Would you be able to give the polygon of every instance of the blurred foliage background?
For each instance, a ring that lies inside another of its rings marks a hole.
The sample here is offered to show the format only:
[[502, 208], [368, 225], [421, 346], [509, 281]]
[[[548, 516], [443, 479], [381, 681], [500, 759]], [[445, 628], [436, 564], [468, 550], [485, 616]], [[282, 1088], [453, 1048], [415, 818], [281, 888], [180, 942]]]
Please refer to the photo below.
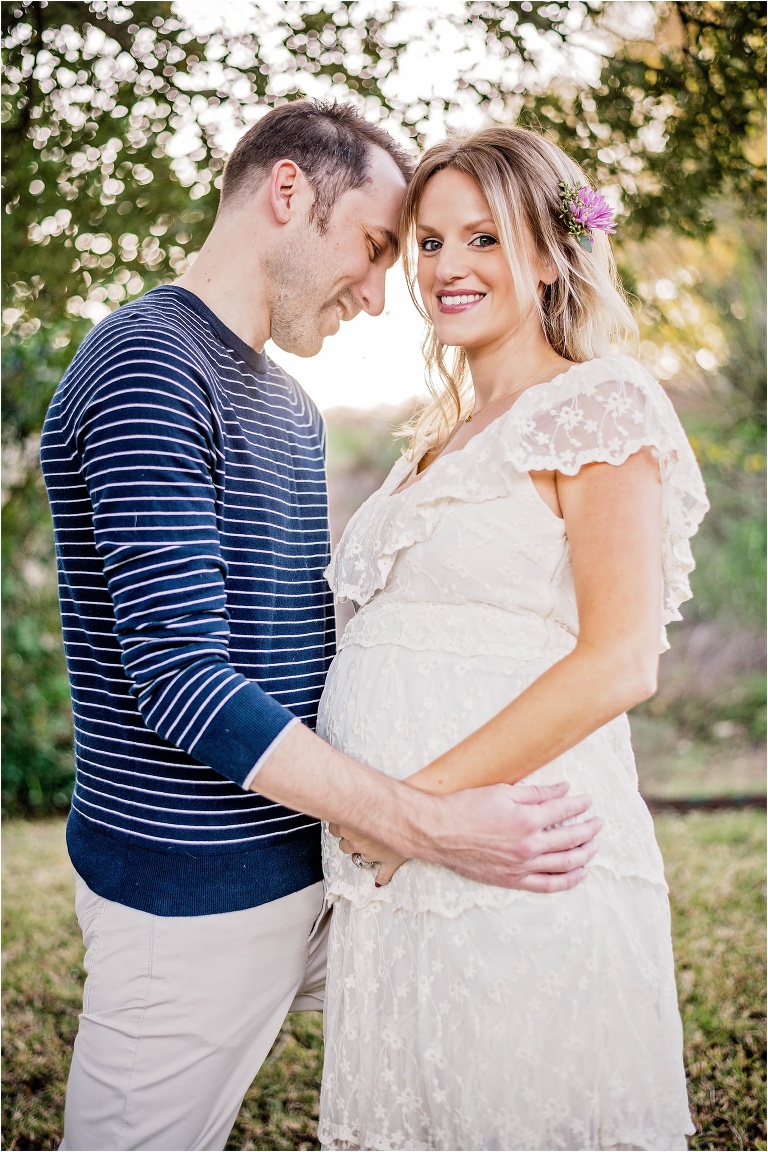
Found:
[[[655, 771], [647, 787], [701, 789], [701, 745], [721, 750], [717, 789], [754, 786], [752, 749], [764, 732], [765, 432], [765, 5], [758, 3], [504, 3], [452, 0], [441, 3], [332, 0], [325, 4], [276, 0], [222, 6], [248, 12], [236, 31], [201, 17], [198, 3], [33, 2], [2, 4], [3, 84], [3, 491], [3, 811], [29, 814], [67, 808], [72, 780], [71, 720], [58, 616], [52, 532], [38, 461], [39, 432], [51, 395], [82, 336], [109, 310], [184, 271], [213, 221], [222, 166], [230, 144], [271, 105], [307, 93], [350, 98], [416, 148], [442, 131], [487, 121], [516, 122], [545, 131], [580, 161], [620, 212], [618, 256], [642, 326], [641, 358], [670, 389], [704, 468], [713, 508], [696, 543], [695, 597], [664, 666], [661, 691], [637, 719], [653, 744]], [[359, 414], [329, 413], [335, 531], [377, 484], [396, 451], [389, 429], [404, 413]], [[437, 48], [452, 55], [457, 83], [442, 87], [430, 80], [429, 58]], [[420, 55], [426, 65], [406, 82], [404, 64]], [[680, 770], [670, 785], [667, 765], [674, 760]]]

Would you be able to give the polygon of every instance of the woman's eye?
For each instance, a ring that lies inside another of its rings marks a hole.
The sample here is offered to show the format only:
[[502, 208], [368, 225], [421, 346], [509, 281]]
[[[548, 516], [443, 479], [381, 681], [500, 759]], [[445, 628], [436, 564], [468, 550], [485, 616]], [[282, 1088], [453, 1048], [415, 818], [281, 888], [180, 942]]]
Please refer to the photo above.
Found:
[[470, 243], [474, 246], [484, 248], [496, 245], [498, 242], [496, 238], [489, 234], [481, 234], [481, 235], [474, 237]]
[[437, 239], [429, 238], [422, 241], [420, 245], [421, 250], [426, 253], [435, 253], [440, 247], [440, 243]]

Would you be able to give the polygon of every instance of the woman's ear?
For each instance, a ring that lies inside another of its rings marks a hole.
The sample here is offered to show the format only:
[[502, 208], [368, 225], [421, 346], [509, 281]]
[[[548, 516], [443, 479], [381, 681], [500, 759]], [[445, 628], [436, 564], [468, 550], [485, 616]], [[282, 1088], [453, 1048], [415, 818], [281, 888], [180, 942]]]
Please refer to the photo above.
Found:
[[548, 259], [541, 259], [539, 267], [539, 274], [540, 284], [549, 285], [553, 284], [558, 278], [558, 272], [554, 262]]

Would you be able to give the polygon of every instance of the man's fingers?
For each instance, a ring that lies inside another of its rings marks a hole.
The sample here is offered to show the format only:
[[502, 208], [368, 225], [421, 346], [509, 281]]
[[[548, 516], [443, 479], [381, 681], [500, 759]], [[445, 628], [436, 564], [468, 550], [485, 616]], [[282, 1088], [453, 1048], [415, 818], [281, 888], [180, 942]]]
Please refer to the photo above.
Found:
[[531, 860], [529, 866], [532, 872], [543, 873], [560, 874], [583, 868], [593, 857], [598, 849], [595, 841], [591, 841], [578, 847], [565, 851], [561, 851], [539, 855]]
[[539, 832], [532, 835], [529, 841], [532, 852], [538, 855], [545, 853], [549, 854], [567, 851], [591, 842], [603, 826], [603, 821], [598, 817], [592, 817], [572, 824], [543, 829]]
[[550, 894], [569, 890], [583, 882], [587, 875], [587, 871], [584, 867], [564, 874], [538, 873], [529, 874], [515, 885], [519, 889], [536, 893], [545, 893]]
[[584, 814], [592, 805], [592, 798], [586, 795], [567, 795], [539, 803], [537, 807], [527, 810], [527, 815], [535, 820], [536, 825], [541, 828], [545, 828], [563, 823], [565, 821]]
[[566, 780], [549, 785], [538, 785], [516, 784], [512, 786], [515, 802], [523, 804], [538, 804], [544, 801], [564, 796], [570, 786]]

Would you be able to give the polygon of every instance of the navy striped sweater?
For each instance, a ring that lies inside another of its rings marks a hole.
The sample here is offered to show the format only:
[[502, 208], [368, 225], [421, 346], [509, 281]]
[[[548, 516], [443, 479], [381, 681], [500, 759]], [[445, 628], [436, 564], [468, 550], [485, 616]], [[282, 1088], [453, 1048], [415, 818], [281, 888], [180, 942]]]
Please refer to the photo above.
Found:
[[318, 823], [247, 790], [255, 769], [294, 722], [313, 724], [334, 644], [333, 603], [322, 574], [330, 556], [322, 421], [313, 404], [292, 378], [229, 331], [195, 295], [173, 285], [155, 289], [99, 323], [81, 346], [53, 398], [43, 430], [41, 459], [53, 515], [64, 639], [74, 712], [76, 783], [66, 836], [74, 867], [97, 894], [158, 915], [201, 915], [251, 907], [297, 891], [321, 878]]

